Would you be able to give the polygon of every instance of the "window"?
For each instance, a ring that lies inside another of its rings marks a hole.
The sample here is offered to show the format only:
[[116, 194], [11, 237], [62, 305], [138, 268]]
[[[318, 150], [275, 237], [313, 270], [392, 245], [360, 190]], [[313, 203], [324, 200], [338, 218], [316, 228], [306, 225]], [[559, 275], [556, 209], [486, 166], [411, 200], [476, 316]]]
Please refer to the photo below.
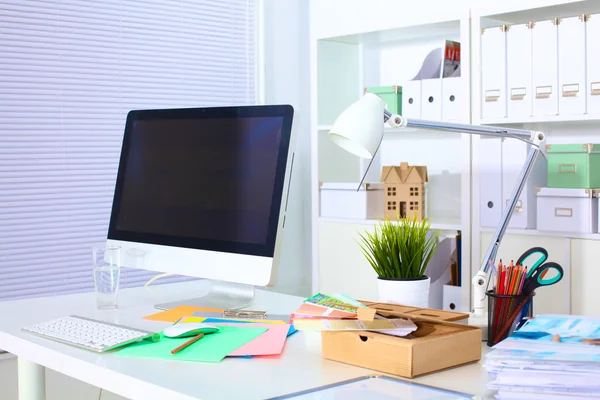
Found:
[[387, 190], [387, 195], [390, 196], [396, 196], [396, 187], [388, 187]]
[[419, 194], [419, 188], [417, 187], [411, 187], [410, 190], [410, 196], [418, 196]]
[[397, 209], [397, 203], [394, 201], [388, 201], [387, 204], [387, 209], [392, 211]]
[[[191, 1], [131, 0], [94, 1], [76, 0], [0, 1], [2, 10], [0, 14], [0, 153], [0, 299], [13, 299], [93, 290], [91, 245], [105, 240], [126, 113], [134, 109], [190, 107], [256, 104], [255, 77], [256, 0], [195, 0]], [[147, 271], [131, 270], [122, 274], [122, 287], [141, 285], [155, 274]]]

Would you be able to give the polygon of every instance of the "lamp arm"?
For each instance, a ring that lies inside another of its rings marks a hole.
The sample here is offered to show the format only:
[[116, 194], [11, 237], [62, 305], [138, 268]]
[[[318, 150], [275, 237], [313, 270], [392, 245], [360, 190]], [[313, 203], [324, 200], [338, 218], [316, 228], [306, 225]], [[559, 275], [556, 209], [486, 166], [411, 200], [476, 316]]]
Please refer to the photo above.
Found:
[[518, 177], [500, 221], [489, 246], [479, 270], [472, 279], [473, 291], [473, 313], [477, 316], [482, 316], [484, 312], [486, 293], [489, 281], [489, 271], [494, 264], [500, 243], [508, 226], [510, 219], [527, 180], [535, 164], [536, 159], [542, 151], [545, 140], [544, 133], [536, 131], [466, 124], [439, 122], [405, 118], [384, 110], [384, 121], [393, 127], [412, 127], [431, 130], [483, 135], [504, 138], [512, 138], [521, 140], [531, 145], [530, 151]]

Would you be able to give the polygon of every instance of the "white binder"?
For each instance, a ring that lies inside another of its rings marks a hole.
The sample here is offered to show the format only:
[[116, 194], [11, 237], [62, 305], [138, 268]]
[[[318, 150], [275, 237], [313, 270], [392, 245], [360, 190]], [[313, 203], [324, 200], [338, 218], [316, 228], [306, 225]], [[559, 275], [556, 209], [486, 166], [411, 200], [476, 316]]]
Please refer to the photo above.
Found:
[[413, 80], [407, 82], [403, 85], [402, 102], [402, 117], [421, 119], [421, 80]]
[[435, 78], [433, 79], [423, 79], [421, 82], [421, 118], [427, 120], [439, 121], [442, 117], [442, 84], [440, 78]]
[[533, 99], [533, 117], [548, 116], [556, 116], [558, 113], [558, 95], [557, 91], [558, 79], [558, 58], [557, 54], [558, 48], [557, 37], [558, 33], [556, 24], [554, 20], [536, 22], [532, 29], [532, 69]]
[[587, 114], [596, 115], [600, 114], [600, 14], [595, 14], [588, 17], [586, 24], [586, 35], [587, 39], [586, 44], [587, 74], [586, 88], [587, 100]]
[[585, 68], [585, 19], [580, 16], [560, 19], [558, 26], [558, 55], [559, 87], [560, 93], [558, 115], [581, 115], [585, 113], [586, 96], [584, 87], [586, 77]]
[[506, 26], [484, 29], [482, 32], [481, 45], [482, 59], [482, 120], [505, 118], [506, 116]]
[[531, 116], [533, 111], [532, 92], [532, 51], [531, 44], [532, 34], [531, 30], [532, 24], [511, 25], [507, 32], [507, 117], [510, 119], [522, 119]]
[[478, 152], [480, 176], [480, 225], [484, 227], [496, 227], [500, 221], [502, 210], [501, 200], [502, 198], [502, 156], [501, 139], [497, 138], [481, 138], [478, 142]]
[[464, 102], [464, 96], [462, 90], [460, 77], [442, 78], [442, 121], [451, 122], [461, 122], [461, 108]]

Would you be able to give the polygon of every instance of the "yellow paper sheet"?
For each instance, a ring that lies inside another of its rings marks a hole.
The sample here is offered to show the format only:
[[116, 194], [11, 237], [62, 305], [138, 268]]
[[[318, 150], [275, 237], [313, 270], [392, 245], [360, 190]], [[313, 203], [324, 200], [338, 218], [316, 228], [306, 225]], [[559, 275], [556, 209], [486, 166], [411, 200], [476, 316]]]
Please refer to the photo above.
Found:
[[180, 306], [167, 310], [163, 311], [150, 315], [143, 317], [147, 320], [167, 322], [174, 323], [180, 320], [181, 318], [191, 316], [195, 312], [199, 311], [204, 312], [223, 312], [223, 310], [197, 307], [193, 306]]

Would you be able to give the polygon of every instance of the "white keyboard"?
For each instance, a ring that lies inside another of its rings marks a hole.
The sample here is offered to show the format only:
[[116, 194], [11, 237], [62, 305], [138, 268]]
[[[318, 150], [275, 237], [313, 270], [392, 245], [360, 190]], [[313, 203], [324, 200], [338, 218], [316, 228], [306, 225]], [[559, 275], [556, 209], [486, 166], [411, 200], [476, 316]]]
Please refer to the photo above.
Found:
[[37, 324], [30, 327], [23, 328], [23, 331], [60, 342], [98, 352], [102, 352], [110, 350], [132, 343], [148, 339], [155, 342], [161, 338], [159, 334], [86, 318], [78, 316], [69, 316]]

